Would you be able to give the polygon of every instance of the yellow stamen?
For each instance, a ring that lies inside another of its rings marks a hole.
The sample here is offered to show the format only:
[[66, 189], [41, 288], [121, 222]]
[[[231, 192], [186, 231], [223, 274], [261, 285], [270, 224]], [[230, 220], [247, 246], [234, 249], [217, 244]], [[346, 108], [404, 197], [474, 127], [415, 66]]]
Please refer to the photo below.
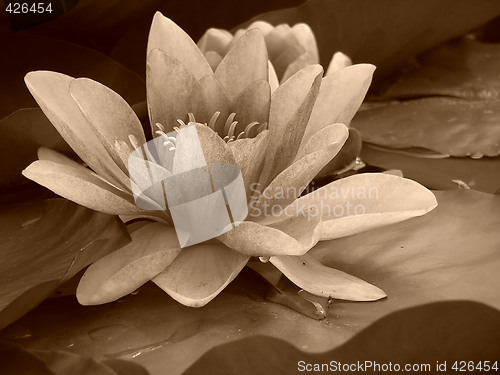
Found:
[[224, 129], [223, 133], [227, 135], [228, 133], [229, 135], [229, 130], [234, 121], [234, 119], [236, 115], [236, 113], [232, 112], [228, 117], [225, 123]]
[[130, 143], [134, 149], [136, 149], [140, 147], [139, 142], [138, 144], [137, 138], [133, 135], [128, 135], [128, 138]]
[[221, 112], [220, 111], [216, 111], [210, 120], [208, 124], [209, 127], [213, 130]]

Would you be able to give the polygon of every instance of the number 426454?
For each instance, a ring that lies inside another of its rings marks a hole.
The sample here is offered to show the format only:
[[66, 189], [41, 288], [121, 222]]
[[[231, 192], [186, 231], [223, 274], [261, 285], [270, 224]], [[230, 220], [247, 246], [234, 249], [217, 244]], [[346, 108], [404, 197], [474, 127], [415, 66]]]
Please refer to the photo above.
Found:
[[6, 8], [6, 12], [14, 14], [40, 13], [52, 13], [52, 3], [45, 3], [41, 2], [39, 3], [30, 3], [32, 4], [24, 3], [8, 3]]

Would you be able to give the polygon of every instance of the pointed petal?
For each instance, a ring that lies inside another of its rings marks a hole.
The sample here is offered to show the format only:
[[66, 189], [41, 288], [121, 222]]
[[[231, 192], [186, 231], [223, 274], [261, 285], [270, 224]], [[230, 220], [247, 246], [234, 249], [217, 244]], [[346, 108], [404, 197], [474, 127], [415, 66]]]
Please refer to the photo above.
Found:
[[[280, 78], [280, 82], [282, 83], [286, 80], [283, 78], [285, 73], [290, 65], [300, 58], [300, 56], [305, 55], [305, 50], [299, 43], [292, 45], [281, 51], [281, 53], [272, 60], [275, 69], [278, 77]], [[294, 74], [290, 74], [287, 78], [291, 76]], [[299, 68], [296, 72], [300, 70]]]
[[[330, 139], [331, 143], [322, 148], [310, 153], [299, 159], [279, 174], [264, 190], [257, 200], [250, 205], [257, 213], [267, 207], [277, 210], [278, 208], [283, 209], [295, 201], [307, 187], [314, 178], [330, 160], [332, 160], [339, 151], [347, 138], [347, 128], [342, 138], [336, 138]], [[338, 137], [335, 131], [333, 136]]]
[[[362, 147], [362, 141], [360, 133], [353, 128], [349, 128], [349, 134], [347, 140], [344, 144], [342, 148], [334, 158], [322, 169], [318, 175], [318, 177], [326, 176], [330, 174], [335, 173], [349, 167], [354, 167], [356, 162], [356, 158], [360, 155]], [[320, 131], [312, 136], [308, 142], [317, 137], [317, 135], [321, 133]]]
[[290, 64], [286, 67], [286, 70], [285, 70], [281, 79], [281, 83], [285, 81], [299, 71], [307, 66], [315, 64], [315, 63], [314, 59], [309, 55], [310, 54], [304, 53], [297, 58]]
[[322, 220], [321, 227], [321, 240], [333, 239], [347, 236], [383, 226], [406, 220], [410, 218], [423, 215], [436, 207], [437, 203], [433, 193], [414, 181], [396, 176], [379, 173], [363, 173], [335, 181], [298, 199], [293, 205], [296, 212], [300, 212], [300, 207], [321, 207]]
[[255, 28], [260, 30], [264, 36], [265, 36], [274, 29], [274, 26], [269, 23], [265, 21], [258, 20], [253, 22], [248, 26], [246, 30], [254, 29]]
[[287, 167], [291, 164], [297, 154], [300, 143], [313, 106], [318, 93], [321, 80], [322, 70], [321, 65], [312, 65], [300, 71], [289, 79], [274, 92], [271, 99], [271, 103], [269, 125], [270, 137], [268, 155], [264, 169], [261, 183], [265, 185]]
[[269, 72], [268, 77], [268, 81], [271, 89], [271, 93], [272, 95], [279, 86], [279, 81], [275, 70], [274, 67], [270, 61], [268, 61], [268, 68]]
[[25, 77], [26, 85], [44, 113], [64, 139], [83, 161], [97, 173], [112, 182], [120, 186], [127, 187], [128, 177], [118, 167], [112, 159], [82, 114], [77, 104], [70, 95], [69, 85], [74, 78], [58, 73], [46, 71], [29, 72]]
[[229, 46], [229, 49], [231, 49], [234, 45], [248, 30], [246, 29], [238, 29], [234, 34], [233, 40], [231, 42]]
[[160, 12], [156, 12], [151, 27], [148, 40], [147, 51], [147, 56], [153, 49], [158, 49], [163, 51], [170, 56], [178, 60], [198, 79], [206, 75], [212, 74], [212, 70], [198, 47], [185, 31], [183, 30], [171, 20], [163, 16]]
[[393, 175], [403, 178], [403, 172], [401, 170], [395, 169], [390, 169], [392, 170], [387, 170], [381, 173]]
[[203, 35], [200, 39], [197, 44], [200, 50], [204, 53], [208, 51], [212, 51], [217, 53], [221, 56], [224, 56], [227, 52], [229, 45], [233, 39], [233, 35], [228, 31], [223, 29], [213, 28], [209, 28]]
[[202, 77], [194, 87], [188, 102], [188, 112], [193, 113], [197, 122], [208, 124], [213, 115], [219, 110], [220, 114], [214, 128], [215, 131], [222, 135], [225, 119], [229, 116], [231, 103], [223, 86], [213, 75]]
[[177, 301], [187, 306], [196, 307], [204, 306], [219, 294], [238, 274], [248, 262], [249, 257], [236, 252], [219, 243], [204, 243], [184, 248], [174, 261], [162, 272], [152, 280], [156, 284]]
[[155, 49], [150, 52], [147, 59], [146, 82], [147, 80], [147, 99], [151, 124], [161, 123], [165, 128], [167, 133], [173, 130], [173, 126], [178, 126], [177, 119], [185, 120], [187, 117], [189, 99], [197, 81], [195, 77], [190, 72], [185, 65], [175, 58], [168, 55], [161, 50]]
[[286, 49], [291, 46], [300, 45], [292, 30], [290, 26], [286, 24], [281, 24], [276, 26], [273, 30], [265, 35], [265, 40], [269, 53], [269, 60], [273, 61]]
[[[302, 255], [315, 246], [319, 239], [319, 223], [321, 219], [319, 215], [314, 215], [313, 211], [305, 209], [302, 215], [298, 215], [287, 217], [280, 221], [269, 226], [262, 225], [251, 221], [244, 221], [233, 229], [218, 237], [219, 240], [232, 249], [246, 255], [255, 257], [262, 256], [289, 255]], [[271, 216], [275, 214], [272, 210], [268, 210], [267, 214]], [[262, 211], [259, 216], [266, 215]]]
[[211, 129], [207, 126], [202, 124], [197, 124], [182, 128], [177, 137], [175, 154], [173, 158], [172, 173], [173, 175], [191, 171], [199, 168], [203, 168], [213, 163], [225, 163], [236, 164], [231, 150], [226, 142], [221, 138]]
[[206, 51], [204, 55], [212, 70], [215, 72], [217, 68], [221, 62], [223, 58], [221, 55], [214, 51]]
[[236, 99], [233, 109], [236, 114], [235, 120], [238, 121], [235, 134], [237, 135], [241, 132], [245, 130], [246, 126], [253, 122], [257, 122], [260, 124], [268, 123], [271, 99], [271, 91], [267, 80], [259, 80], [254, 82], [241, 92]]
[[116, 251], [109, 254], [95, 262], [86, 270], [79, 283], [76, 293], [78, 301], [83, 305], [93, 305], [107, 303], [118, 299], [132, 292], [164, 270], [175, 258], [181, 250], [175, 230], [171, 227], [158, 223], [148, 223], [131, 233], [132, 242]]
[[209, 165], [213, 163], [226, 163], [235, 164], [235, 160], [232, 151], [228, 145], [220, 136], [207, 126], [198, 124], [196, 127], [205, 159], [207, 164]]
[[303, 140], [304, 143], [315, 133], [325, 126], [334, 123], [343, 123], [348, 125], [360, 106], [370, 85], [375, 66], [368, 64], [356, 64], [333, 73], [322, 80], [320, 91], [313, 109]]
[[78, 167], [61, 164], [46, 160], [39, 160], [34, 162], [30, 165], [22, 172], [24, 176], [46, 187], [59, 195], [76, 203], [94, 210], [115, 215], [135, 213], [142, 211], [134, 205], [131, 194], [127, 194], [104, 181], [88, 169], [82, 166]]
[[127, 167], [115, 145], [116, 139], [130, 144], [129, 137], [130, 135], [134, 137], [140, 145], [144, 144], [146, 141], [141, 124], [135, 113], [125, 100], [111, 89], [95, 81], [85, 78], [74, 79], [70, 84], [70, 94], [78, 105], [83, 115], [93, 129], [97, 136], [117, 165], [120, 166], [124, 173], [127, 173]]
[[268, 78], [268, 66], [267, 49], [261, 31], [254, 29], [245, 33], [234, 45], [229, 51], [219, 65], [215, 73], [216, 78], [220, 81], [225, 88], [231, 100], [236, 99], [237, 95], [249, 85], [255, 81]]
[[233, 142], [228, 143], [229, 148], [232, 150], [235, 161], [242, 173], [245, 188], [248, 199], [250, 199], [252, 195], [259, 186], [252, 186], [253, 184], [258, 182], [258, 178], [262, 170], [264, 160], [269, 139], [269, 130], [265, 130], [253, 138], [249, 138], [237, 140]]
[[334, 53], [332, 58], [327, 69], [325, 76], [327, 76], [337, 71], [352, 65], [352, 62], [350, 58], [346, 55], [339, 51]]
[[275, 266], [286, 276], [299, 287], [314, 295], [352, 301], [374, 301], [386, 297], [386, 294], [380, 289], [360, 279], [338, 270], [323, 265], [311, 255], [306, 254], [300, 257], [290, 256], [278, 256], [270, 258], [270, 262]]
[[43, 160], [52, 161], [52, 162], [78, 168], [82, 167], [82, 165], [74, 160], [68, 157], [61, 153], [46, 147], [42, 147], [38, 149], [37, 155], [39, 160]]
[[344, 124], [338, 123], [336, 124], [328, 125], [312, 136], [307, 142], [299, 151], [295, 160], [299, 160], [303, 157], [309, 154], [318, 150], [324, 149], [330, 145], [334, 143], [338, 144], [341, 149], [348, 139], [349, 135], [349, 130]]
[[314, 34], [310, 26], [304, 23], [299, 23], [292, 26], [292, 31], [294, 35], [302, 47], [306, 50], [307, 54], [312, 58], [313, 64], [319, 64], [319, 53], [318, 48]]

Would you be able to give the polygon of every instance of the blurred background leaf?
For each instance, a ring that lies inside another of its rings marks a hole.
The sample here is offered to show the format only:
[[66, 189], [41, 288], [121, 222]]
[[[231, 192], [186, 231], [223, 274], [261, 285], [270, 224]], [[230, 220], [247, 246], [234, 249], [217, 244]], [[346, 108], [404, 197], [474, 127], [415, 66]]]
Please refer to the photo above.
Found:
[[46, 298], [61, 284], [70, 279], [83, 268], [108, 253], [126, 244], [130, 239], [124, 225], [118, 217], [95, 212], [63, 199], [52, 199], [42, 201], [3, 206], [0, 215], [0, 238], [2, 238], [2, 250], [0, 254], [0, 327], [3, 328], [30, 310]]
[[[452, 368], [454, 361], [495, 361], [500, 350], [500, 311], [479, 303], [463, 301], [446, 301], [405, 309], [392, 313], [377, 321], [356, 335], [346, 343], [333, 350], [318, 354], [300, 350], [291, 343], [279, 339], [263, 336], [253, 336], [213, 348], [205, 354], [186, 371], [183, 375], [208, 374], [228, 375], [233, 374], [287, 374], [303, 373], [298, 364], [329, 364], [334, 360], [337, 366], [369, 362], [384, 366], [399, 364], [402, 370], [406, 364], [421, 366], [427, 364], [431, 366], [429, 371], [422, 369], [416, 373], [451, 374], [457, 373]], [[379, 369], [365, 367], [357, 373], [379, 374], [385, 372]], [[442, 364], [447, 361], [446, 371], [436, 369], [436, 362]], [[331, 372], [347, 371], [343, 368]], [[328, 372], [323, 370], [315, 373]]]
[[[369, 99], [374, 101], [364, 103], [365, 110], [359, 111], [351, 125], [359, 130], [365, 143], [362, 153], [363, 160], [370, 165], [386, 169], [401, 169], [405, 176], [434, 189], [450, 189], [458, 186], [453, 180], [463, 181], [471, 188], [490, 193], [495, 192], [500, 184], [500, 176], [497, 171], [500, 166], [500, 139], [498, 133], [500, 122], [498, 106], [499, 100], [500, 77], [498, 63], [500, 48], [498, 37], [500, 18], [497, 18], [471, 33], [435, 47], [411, 60], [387, 79]], [[439, 158], [439, 154], [453, 156], [448, 159]]]
[[131, 105], [144, 100], [145, 96], [145, 83], [140, 77], [123, 66], [105, 55], [92, 49], [63, 41], [43, 37], [27, 35], [20, 33], [5, 39], [1, 43], [2, 53], [10, 58], [0, 60], [0, 117], [4, 117], [19, 109], [38, 106], [24, 84], [24, 77], [29, 71], [38, 70], [52, 70], [75, 77], [87, 77], [98, 81], [110, 87], [124, 97]]
[[434, 159], [424, 158], [410, 155], [406, 155], [395, 150], [375, 148], [372, 145], [364, 144], [361, 154], [361, 158], [368, 164], [385, 170], [392, 169], [398, 169], [404, 172], [404, 176], [419, 182], [425, 186], [434, 189], [444, 190], [457, 189], [458, 185], [452, 180], [460, 180], [467, 184], [470, 188], [488, 193], [494, 193], [500, 186], [500, 157], [485, 157], [476, 160], [468, 157], [459, 158], [455, 157]]
[[76, 375], [146, 375], [149, 373], [143, 367], [130, 361], [118, 360], [105, 360], [99, 362], [91, 358], [78, 355], [62, 351], [43, 351], [45, 350], [31, 351], [27, 350], [18, 345], [5, 342], [0, 342], [0, 361], [3, 366], [2, 371], [3, 375], [16, 375], [20, 374], [39, 375], [65, 375], [69, 374]]

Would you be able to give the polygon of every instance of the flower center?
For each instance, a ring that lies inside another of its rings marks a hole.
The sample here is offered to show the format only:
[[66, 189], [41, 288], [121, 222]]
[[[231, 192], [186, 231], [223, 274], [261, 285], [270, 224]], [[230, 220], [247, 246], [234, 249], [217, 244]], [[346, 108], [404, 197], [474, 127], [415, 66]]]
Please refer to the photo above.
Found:
[[[170, 136], [169, 136], [165, 133], [165, 129], [163, 125], [159, 123], [155, 124], [156, 129], [155, 133], [164, 138], [163, 146], [168, 148], [169, 151], [172, 151], [176, 149], [176, 137]], [[174, 127], [175, 132], [179, 133], [179, 127]]]
[[[220, 116], [221, 112], [217, 110], [211, 118], [209, 122], [204, 124], [218, 133], [221, 138], [228, 143], [237, 140], [245, 138], [253, 138], [268, 127], [266, 122], [261, 124], [255, 121], [248, 124], [243, 131], [236, 133], [238, 121], [235, 121], [236, 113], [231, 113], [226, 120], [222, 131], [216, 131], [215, 128]], [[175, 148], [175, 138], [167, 136], [164, 126], [158, 123], [157, 122], [155, 134], [166, 137], [165, 146], [170, 145]], [[187, 126], [197, 122], [193, 113], [188, 113], [189, 122], [186, 124], [183, 120], [179, 119], [177, 121], [181, 127]], [[178, 126], [173, 128], [178, 132]]]

